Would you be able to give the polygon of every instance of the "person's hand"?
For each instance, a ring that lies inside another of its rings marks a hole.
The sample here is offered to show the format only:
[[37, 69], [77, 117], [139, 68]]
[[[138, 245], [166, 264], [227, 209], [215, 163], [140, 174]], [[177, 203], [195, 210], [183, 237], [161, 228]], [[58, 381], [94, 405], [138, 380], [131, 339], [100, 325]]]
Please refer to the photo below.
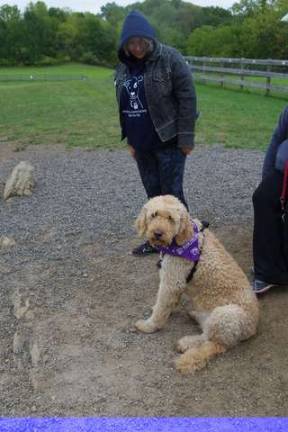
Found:
[[135, 147], [133, 147], [130, 145], [128, 145], [128, 150], [132, 158], [133, 157], [135, 160], [136, 156], [136, 152], [134, 148]]
[[192, 153], [192, 149], [189, 147], [181, 147], [181, 150], [183, 154], [187, 156], [191, 154]]

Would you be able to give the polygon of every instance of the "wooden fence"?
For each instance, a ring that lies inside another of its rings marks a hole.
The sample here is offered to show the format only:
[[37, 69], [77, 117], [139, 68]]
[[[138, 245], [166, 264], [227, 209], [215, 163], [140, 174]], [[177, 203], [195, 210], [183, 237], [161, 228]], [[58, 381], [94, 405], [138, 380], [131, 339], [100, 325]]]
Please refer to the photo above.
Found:
[[[192, 72], [195, 79], [203, 83], [210, 82], [219, 83], [222, 87], [226, 84], [239, 86], [241, 89], [250, 88], [263, 89], [268, 96], [272, 91], [278, 93], [288, 92], [288, 60], [282, 60], [233, 58], [192, 57], [185, 57], [187, 62], [191, 67]], [[272, 84], [272, 80], [276, 80], [276, 84]]]

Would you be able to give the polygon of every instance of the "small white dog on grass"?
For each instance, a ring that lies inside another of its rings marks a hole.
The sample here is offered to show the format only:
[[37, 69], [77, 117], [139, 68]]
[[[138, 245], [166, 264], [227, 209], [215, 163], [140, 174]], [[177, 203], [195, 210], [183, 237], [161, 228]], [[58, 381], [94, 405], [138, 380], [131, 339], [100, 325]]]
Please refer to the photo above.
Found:
[[[164, 255], [160, 271], [160, 284], [155, 305], [152, 314], [149, 319], [136, 321], [136, 328], [142, 332], [151, 333], [161, 329], [167, 321], [170, 314], [178, 303], [182, 294], [186, 294], [190, 301], [191, 309], [188, 314], [199, 323], [202, 330], [200, 335], [185, 336], [178, 341], [177, 350], [183, 354], [176, 360], [176, 368], [183, 373], [191, 373], [205, 366], [208, 360], [218, 354], [255, 335], [259, 316], [257, 300], [250, 287], [249, 281], [240, 267], [209, 229], [201, 230], [201, 223], [197, 220], [192, 221], [184, 205], [175, 197], [168, 195], [153, 198], [143, 207], [136, 221], [136, 225], [139, 235], [145, 236], [152, 245], [164, 251]], [[187, 282], [194, 266], [195, 270], [191, 281]], [[184, 258], [177, 255], [180, 249], [180, 255], [184, 252]], [[190, 255], [188, 249], [192, 243], [192, 249]]]

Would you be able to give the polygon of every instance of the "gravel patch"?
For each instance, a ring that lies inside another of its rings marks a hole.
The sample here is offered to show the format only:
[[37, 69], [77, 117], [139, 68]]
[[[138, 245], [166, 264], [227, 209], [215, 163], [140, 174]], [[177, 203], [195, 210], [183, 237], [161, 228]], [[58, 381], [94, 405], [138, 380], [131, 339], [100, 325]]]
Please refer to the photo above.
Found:
[[[39, 153], [30, 150], [23, 154], [17, 153], [14, 158], [0, 163], [0, 180], [5, 181], [14, 166], [24, 158], [32, 163], [35, 168], [36, 188], [31, 198], [11, 199], [7, 204], [0, 200], [1, 222], [1, 235], [16, 236], [19, 242], [31, 241], [50, 229], [56, 243], [81, 234], [82, 241], [100, 238], [104, 241], [134, 235], [132, 224], [146, 197], [134, 162], [125, 151], [102, 151], [88, 152], [77, 150], [66, 152]], [[251, 196], [260, 179], [263, 156], [263, 152], [236, 150], [227, 150], [219, 147], [196, 149], [187, 160], [184, 189], [192, 215], [210, 220], [211, 224], [244, 222], [252, 217], [252, 209]]]

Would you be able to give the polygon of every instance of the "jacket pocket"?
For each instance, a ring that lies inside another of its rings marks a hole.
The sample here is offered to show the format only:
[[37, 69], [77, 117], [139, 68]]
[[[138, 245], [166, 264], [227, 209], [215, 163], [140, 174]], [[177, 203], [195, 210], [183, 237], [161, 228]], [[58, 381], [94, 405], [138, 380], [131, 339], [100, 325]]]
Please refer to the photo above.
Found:
[[169, 95], [172, 91], [172, 84], [171, 75], [172, 74], [167, 71], [155, 71], [152, 76], [152, 80], [155, 87], [155, 89], [156, 93], [160, 92], [160, 96], [165, 96]]
[[171, 77], [171, 73], [168, 71], [160, 70], [156, 70], [155, 72], [154, 70], [152, 77], [154, 81], [163, 82], [165, 82], [170, 81]]

